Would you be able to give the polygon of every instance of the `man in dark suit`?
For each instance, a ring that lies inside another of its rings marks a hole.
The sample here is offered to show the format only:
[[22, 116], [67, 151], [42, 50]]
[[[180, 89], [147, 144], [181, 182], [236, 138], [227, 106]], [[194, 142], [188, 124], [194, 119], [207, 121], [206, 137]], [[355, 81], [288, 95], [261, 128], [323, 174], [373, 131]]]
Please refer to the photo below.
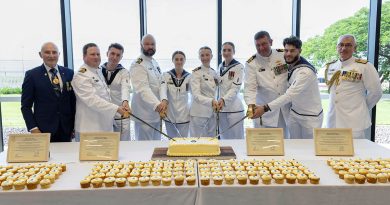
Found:
[[71, 84], [74, 72], [70, 69], [57, 65], [58, 59], [60, 54], [57, 47], [54, 43], [48, 42], [43, 45], [39, 54], [43, 60], [43, 64], [26, 72], [22, 88], [21, 105], [21, 109], [28, 131], [32, 133], [51, 133], [51, 142], [68, 142], [72, 139], [74, 127], [75, 109], [75, 96]]

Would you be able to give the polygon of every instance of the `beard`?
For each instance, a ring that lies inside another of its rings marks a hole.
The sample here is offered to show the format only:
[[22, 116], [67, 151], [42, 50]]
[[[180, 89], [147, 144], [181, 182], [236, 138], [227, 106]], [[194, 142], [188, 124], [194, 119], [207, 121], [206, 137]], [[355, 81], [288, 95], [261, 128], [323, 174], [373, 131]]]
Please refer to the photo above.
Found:
[[156, 51], [155, 49], [151, 49], [145, 50], [142, 46], [141, 49], [142, 53], [146, 56], [149, 56], [150, 57], [154, 55]]
[[296, 56], [290, 61], [287, 60], [285, 56], [284, 58], [287, 64], [291, 64], [297, 61], [298, 61], [299, 57], [299, 56], [300, 55]]

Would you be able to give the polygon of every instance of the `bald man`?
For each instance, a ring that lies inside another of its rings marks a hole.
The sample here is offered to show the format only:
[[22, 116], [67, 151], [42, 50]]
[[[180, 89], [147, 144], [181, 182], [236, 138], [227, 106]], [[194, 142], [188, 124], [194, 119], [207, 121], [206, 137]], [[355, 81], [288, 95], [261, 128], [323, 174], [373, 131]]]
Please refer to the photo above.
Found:
[[[157, 129], [160, 129], [160, 113], [166, 112], [168, 104], [166, 86], [161, 85], [165, 83], [163, 79], [161, 71], [157, 62], [152, 58], [156, 51], [156, 42], [153, 36], [148, 34], [141, 39], [141, 54], [137, 60], [133, 62], [130, 68], [131, 83], [132, 83], [134, 93], [133, 94], [131, 105], [133, 112], [133, 114], [140, 118]], [[161, 140], [161, 134], [139, 121], [135, 120], [135, 136], [136, 140]]]
[[71, 69], [57, 65], [58, 60], [60, 53], [57, 46], [51, 42], [47, 42], [42, 45], [39, 55], [43, 59], [43, 64], [26, 72], [22, 88], [21, 105], [21, 109], [28, 131], [32, 133], [51, 133], [51, 142], [67, 142], [71, 141], [73, 135], [75, 114], [75, 96], [71, 84], [74, 72]]
[[374, 66], [366, 60], [353, 57], [353, 53], [356, 52], [357, 46], [355, 36], [347, 34], [339, 37], [337, 44], [337, 51], [339, 55], [339, 59], [335, 61], [331, 62], [326, 65], [325, 78], [327, 84], [329, 88], [330, 97], [329, 102], [329, 108], [327, 122], [327, 128], [352, 128], [354, 138], [362, 139], [367, 138], [365, 135], [365, 130], [371, 126], [371, 118], [369, 112], [381, 98], [382, 94], [381, 86], [378, 73]]

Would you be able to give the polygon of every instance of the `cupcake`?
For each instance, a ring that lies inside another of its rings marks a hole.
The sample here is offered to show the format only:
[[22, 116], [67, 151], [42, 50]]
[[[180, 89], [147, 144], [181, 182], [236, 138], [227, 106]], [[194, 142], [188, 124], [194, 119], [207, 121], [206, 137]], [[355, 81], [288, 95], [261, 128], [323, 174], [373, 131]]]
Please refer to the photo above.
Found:
[[192, 175], [187, 177], [186, 178], [187, 185], [192, 185], [190, 186], [195, 185], [196, 181], [196, 177]]
[[89, 188], [90, 186], [90, 184], [91, 180], [89, 179], [84, 179], [80, 181], [80, 184], [81, 188]]
[[138, 184], [138, 178], [136, 177], [128, 177], [127, 179], [129, 183], [130, 186], [137, 186]]
[[141, 186], [145, 186], [149, 185], [150, 178], [148, 177], [140, 177], [139, 180]]
[[55, 175], [51, 174], [46, 174], [43, 178], [45, 179], [49, 179], [52, 184], [55, 182]]
[[243, 185], [247, 184], [247, 176], [242, 174], [238, 175], [237, 174], [237, 179], [239, 184]]
[[13, 188], [13, 184], [14, 182], [10, 180], [5, 180], [7, 181], [3, 181], [1, 184], [3, 190], [11, 190]]
[[360, 174], [355, 174], [355, 179], [356, 183], [360, 184], [364, 184], [366, 180], [366, 177], [364, 175]]
[[178, 175], [174, 177], [174, 181], [176, 186], [182, 186], [184, 182], [185, 178], [183, 175]]
[[153, 186], [159, 186], [161, 183], [161, 176], [153, 176], [150, 178]]
[[15, 190], [21, 190], [25, 189], [26, 184], [26, 180], [22, 179], [20, 179], [18, 180], [13, 183]]
[[91, 183], [94, 188], [101, 188], [103, 184], [103, 179], [101, 178], [95, 178], [91, 180]]
[[319, 184], [320, 179], [321, 178], [313, 174], [311, 174], [310, 176], [309, 174], [309, 179], [311, 184]]
[[306, 184], [308, 179], [308, 176], [304, 174], [298, 174], [297, 176], [297, 180], [299, 184]]
[[260, 177], [257, 175], [253, 175], [255, 176], [250, 176], [248, 177], [249, 179], [250, 184], [255, 185], [257, 185], [259, 182]]
[[113, 187], [115, 182], [115, 178], [113, 177], [107, 177], [109, 178], [105, 178], [103, 182], [104, 182], [106, 188], [107, 187]]
[[377, 179], [379, 183], [387, 183], [388, 177], [389, 176], [385, 173], [381, 173], [377, 174]]
[[49, 179], [44, 179], [40, 181], [40, 185], [41, 189], [46, 189], [50, 188], [51, 182]]
[[126, 184], [126, 178], [120, 177], [122, 178], [116, 178], [115, 181], [117, 187], [124, 187]]
[[171, 177], [164, 177], [163, 179], [162, 177], [162, 182], [163, 186], [170, 186], [172, 181]]
[[284, 177], [286, 178], [286, 182], [289, 184], [295, 184], [296, 182], [297, 177], [293, 174], [288, 174]]
[[347, 174], [348, 174], [348, 172], [344, 170], [340, 170], [338, 173], [340, 179], [344, 179], [344, 175]]
[[38, 185], [39, 182], [37, 178], [31, 178], [27, 180], [27, 189], [32, 190], [32, 189], [36, 189]]
[[225, 183], [229, 185], [230, 185], [234, 184], [235, 178], [235, 176], [231, 174], [227, 174], [226, 176], [225, 174], [224, 180], [225, 178]]
[[201, 185], [208, 186], [210, 183], [210, 177], [205, 175], [200, 177]]
[[355, 180], [355, 179], [354, 175], [349, 174], [345, 174], [344, 177], [344, 181], [348, 184], [353, 184]]
[[215, 185], [222, 185], [223, 179], [223, 177], [218, 175], [217, 176], [213, 176], [213, 181]]
[[272, 176], [276, 184], [283, 184], [284, 180], [284, 176], [281, 174], [275, 174]]
[[270, 176], [272, 175], [266, 174], [265, 174], [261, 176], [262, 182], [264, 184], [268, 184], [266, 185], [271, 184], [272, 177]]
[[366, 179], [368, 183], [374, 183], [372, 184], [377, 183], [377, 175], [375, 174], [370, 173], [366, 175]]

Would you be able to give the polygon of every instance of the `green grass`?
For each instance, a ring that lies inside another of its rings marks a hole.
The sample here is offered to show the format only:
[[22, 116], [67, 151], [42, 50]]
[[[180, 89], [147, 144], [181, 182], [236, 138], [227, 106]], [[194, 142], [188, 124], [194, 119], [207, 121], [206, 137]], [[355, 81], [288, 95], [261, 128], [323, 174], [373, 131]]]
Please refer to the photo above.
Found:
[[[2, 110], [3, 127], [25, 127], [25, 125], [20, 109], [20, 102], [2, 102], [1, 104]], [[381, 100], [377, 105], [377, 119], [376, 123], [379, 125], [390, 125], [390, 100]], [[322, 104], [324, 111], [324, 119], [326, 119], [326, 115], [328, 110], [328, 106], [329, 100], [325, 99], [327, 100], [322, 100]]]

